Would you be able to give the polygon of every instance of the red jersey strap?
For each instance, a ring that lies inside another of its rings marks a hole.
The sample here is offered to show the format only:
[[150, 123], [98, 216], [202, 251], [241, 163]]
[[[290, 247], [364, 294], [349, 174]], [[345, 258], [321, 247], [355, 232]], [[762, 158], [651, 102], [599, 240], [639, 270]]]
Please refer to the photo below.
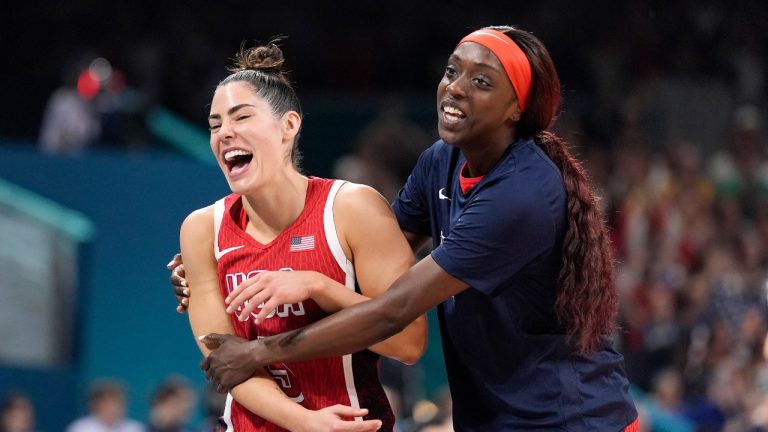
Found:
[[467, 194], [472, 188], [484, 178], [484, 176], [474, 177], [465, 177], [464, 172], [467, 167], [467, 162], [465, 162], [462, 167], [460, 171], [459, 183], [463, 194]]

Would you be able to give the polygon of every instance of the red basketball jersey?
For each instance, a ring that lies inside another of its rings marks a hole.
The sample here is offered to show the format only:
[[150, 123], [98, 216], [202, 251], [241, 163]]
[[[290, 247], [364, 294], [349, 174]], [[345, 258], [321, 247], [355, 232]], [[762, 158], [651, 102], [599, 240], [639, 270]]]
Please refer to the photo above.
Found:
[[[214, 204], [215, 247], [221, 295], [226, 296], [243, 281], [263, 271], [318, 271], [354, 291], [355, 287], [354, 268], [345, 256], [337, 235], [333, 214], [333, 201], [343, 181], [310, 177], [304, 209], [295, 221], [268, 244], [262, 244], [246, 233], [247, 218], [239, 195], [231, 194]], [[394, 417], [379, 380], [377, 367], [378, 355], [367, 349], [351, 355], [299, 362], [272, 365], [266, 369], [277, 383], [290, 398], [309, 409], [315, 410], [336, 404], [369, 408], [369, 418], [383, 420], [383, 431], [393, 430]], [[282, 305], [270, 313], [267, 319], [258, 325], [254, 323], [255, 312], [244, 322], [238, 321], [235, 314], [231, 315], [232, 323], [238, 336], [250, 340], [270, 336], [303, 327], [328, 315], [313, 300], [309, 299], [298, 303]], [[285, 430], [253, 414], [229, 397], [225, 417], [231, 431], [282, 431]]]

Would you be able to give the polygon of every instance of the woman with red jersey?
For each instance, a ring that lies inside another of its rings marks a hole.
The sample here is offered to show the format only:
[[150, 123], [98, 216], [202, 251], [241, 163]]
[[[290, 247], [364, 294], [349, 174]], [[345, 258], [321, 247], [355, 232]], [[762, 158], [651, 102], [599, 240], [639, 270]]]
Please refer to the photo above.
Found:
[[[386, 201], [370, 187], [301, 175], [297, 167], [298, 152], [296, 147], [302, 118], [299, 100], [282, 71], [283, 53], [274, 43], [240, 52], [236, 69], [215, 88], [209, 118], [211, 148], [233, 193], [212, 205], [189, 214], [181, 226], [180, 241], [190, 293], [188, 307], [191, 328], [198, 339], [209, 333], [235, 334], [246, 341], [272, 336], [307, 325], [341, 309], [379, 295], [413, 264], [413, 255]], [[377, 353], [409, 363], [415, 362], [424, 350], [426, 337], [425, 318], [420, 318], [389, 339], [353, 354], [292, 363], [274, 363], [253, 372], [240, 384], [232, 388], [225, 419], [232, 430], [247, 431], [393, 430], [394, 418], [377, 376]], [[229, 316], [224, 300], [238, 285], [268, 283], [274, 273], [280, 274], [284, 293], [290, 292], [291, 301], [264, 304], [256, 299], [236, 305]], [[198, 340], [202, 353], [209, 356], [211, 349]], [[354, 290], [357, 281], [361, 293]]]

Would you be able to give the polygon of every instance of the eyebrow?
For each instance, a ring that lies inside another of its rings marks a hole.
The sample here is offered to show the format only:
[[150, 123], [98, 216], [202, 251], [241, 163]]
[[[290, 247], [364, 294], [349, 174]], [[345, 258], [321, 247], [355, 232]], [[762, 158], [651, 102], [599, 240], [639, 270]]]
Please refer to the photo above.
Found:
[[[493, 70], [494, 71], [501, 72], [498, 67], [496, 67], [490, 64], [482, 62], [473, 62], [473, 65]], [[462, 58], [454, 53], [450, 55], [449, 60], [454, 60], [459, 62], [464, 61]]]
[[[237, 111], [245, 107], [256, 107], [253, 105], [243, 103], [245, 104], [240, 104], [232, 107], [228, 110], [227, 111], [227, 115], [231, 115]], [[218, 114], [212, 114], [207, 118], [212, 119], [219, 119], [222, 117]]]

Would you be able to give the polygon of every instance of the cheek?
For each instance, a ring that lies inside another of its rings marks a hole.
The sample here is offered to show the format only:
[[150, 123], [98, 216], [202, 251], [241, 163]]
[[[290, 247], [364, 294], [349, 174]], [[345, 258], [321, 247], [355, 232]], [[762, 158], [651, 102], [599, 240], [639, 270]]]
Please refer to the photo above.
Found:
[[437, 89], [437, 93], [438, 97], [440, 97], [445, 94], [445, 90], [447, 86], [447, 80], [444, 76], [439, 83]]

